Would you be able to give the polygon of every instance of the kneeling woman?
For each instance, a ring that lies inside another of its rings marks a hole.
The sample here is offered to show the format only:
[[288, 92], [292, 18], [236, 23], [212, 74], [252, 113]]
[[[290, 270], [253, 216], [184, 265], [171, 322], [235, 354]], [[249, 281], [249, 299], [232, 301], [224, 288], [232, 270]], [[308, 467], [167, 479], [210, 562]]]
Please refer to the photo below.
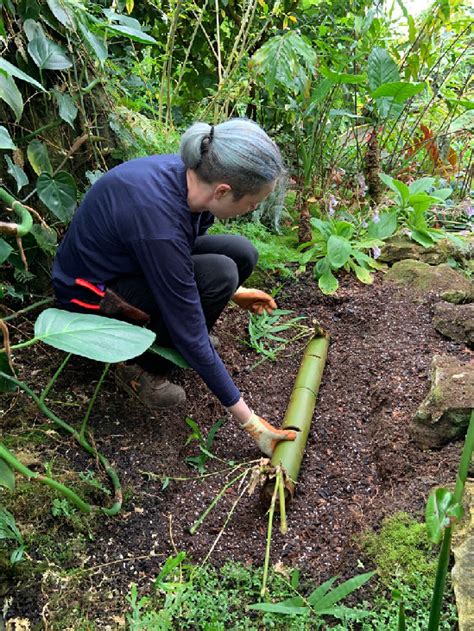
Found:
[[[214, 126], [197, 122], [183, 134], [179, 155], [159, 155], [136, 159], [117, 166], [101, 177], [88, 192], [76, 213], [54, 261], [52, 280], [58, 302], [65, 309], [89, 313], [91, 296], [98, 298], [91, 288], [112, 290], [125, 301], [150, 316], [148, 327], [156, 332], [158, 344], [176, 348], [238, 422], [254, 439], [263, 452], [270, 456], [278, 440], [294, 440], [295, 432], [277, 430], [250, 410], [227, 371], [209, 336], [209, 332], [227, 303], [232, 299], [241, 306], [261, 313], [276, 306], [272, 298], [263, 292], [241, 287], [256, 266], [257, 252], [246, 238], [235, 235], [206, 235], [215, 218], [225, 219], [248, 213], [270, 194], [285, 171], [278, 148], [258, 125], [246, 119], [233, 119]], [[119, 381], [151, 408], [163, 408], [185, 402], [184, 390], [166, 379], [166, 363], [147, 352], [130, 365], [119, 365], [116, 370]]]

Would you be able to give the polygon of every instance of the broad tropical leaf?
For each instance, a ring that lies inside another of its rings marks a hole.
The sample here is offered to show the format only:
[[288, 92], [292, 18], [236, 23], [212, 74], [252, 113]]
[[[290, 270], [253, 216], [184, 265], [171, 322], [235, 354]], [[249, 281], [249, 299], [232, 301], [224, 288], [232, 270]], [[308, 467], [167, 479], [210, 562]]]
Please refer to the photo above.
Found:
[[273, 91], [277, 83], [284, 85], [288, 87], [293, 86], [294, 93], [299, 91], [301, 81], [295, 83], [295, 79], [307, 76], [314, 66], [316, 59], [316, 53], [296, 31], [290, 31], [282, 35], [278, 35], [270, 39], [255, 53], [250, 62], [250, 67], [254, 67], [259, 74], [263, 75], [267, 89]]
[[110, 31], [115, 34], [124, 36], [134, 41], [145, 44], [157, 44], [157, 40], [149, 35], [140, 30], [126, 26], [115, 24], [109, 24], [101, 23], [96, 26], [100, 26], [108, 31]]
[[148, 350], [153, 353], [157, 354], [171, 362], [181, 368], [191, 368], [187, 362], [178, 351], [172, 348], [160, 346], [158, 344], [154, 343]]
[[27, 176], [23, 169], [14, 163], [8, 155], [5, 155], [5, 159], [7, 163], [8, 167], [7, 172], [14, 178], [16, 182], [17, 188], [18, 193], [29, 181]]
[[103, 66], [108, 57], [108, 52], [106, 42], [94, 34], [89, 28], [87, 23], [80, 21], [78, 23], [79, 29], [84, 39], [84, 43], [87, 49], [96, 56], [101, 66]]
[[77, 190], [74, 178], [68, 173], [64, 171], [59, 171], [54, 177], [48, 173], [43, 173], [38, 177], [37, 186], [38, 195], [41, 200], [55, 216], [65, 223], [69, 222], [76, 207], [77, 203]]
[[8, 131], [4, 126], [0, 126], [0, 149], [16, 149], [16, 146], [12, 140]]
[[140, 355], [148, 349], [156, 337], [155, 333], [147, 329], [114, 319], [92, 314], [78, 314], [51, 308], [42, 312], [36, 321], [34, 332], [37, 339], [53, 347], [98, 361], [114, 363], [127, 360]]
[[319, 70], [322, 75], [328, 79], [334, 84], [362, 84], [366, 82], [368, 76], [361, 74], [355, 74], [335, 72], [327, 68], [321, 67]]
[[383, 48], [374, 47], [368, 58], [368, 81], [370, 90], [373, 92], [383, 84], [395, 82], [399, 82], [400, 76], [397, 64], [391, 57], [387, 50]]
[[46, 92], [45, 88], [37, 81], [6, 60], [0, 58], [0, 70], [4, 71], [8, 75], [13, 76], [19, 79], [27, 82], [33, 85], [42, 91]]
[[21, 93], [17, 87], [15, 82], [12, 77], [7, 75], [3, 72], [0, 72], [0, 98], [6, 102], [15, 114], [16, 122], [18, 122], [22, 116], [24, 104]]
[[424, 177], [412, 182], [409, 186], [409, 193], [412, 194], [423, 192], [426, 192], [433, 187], [436, 178], [428, 177]]
[[41, 173], [52, 173], [52, 167], [46, 146], [38, 140], [34, 140], [29, 143], [27, 150], [27, 157], [33, 169], [37, 175], [41, 175]]
[[372, 94], [372, 98], [388, 97], [392, 97], [394, 102], [398, 104], [403, 103], [411, 97], [419, 93], [424, 89], [426, 84], [424, 82], [418, 83], [412, 83], [401, 81], [396, 82], [391, 82], [380, 85]]
[[55, 43], [43, 36], [37, 36], [28, 43], [28, 52], [40, 70], [48, 69], [49, 70], [63, 70], [71, 67], [72, 63], [67, 55], [65, 50]]
[[70, 95], [66, 93], [62, 93], [57, 90], [53, 90], [53, 93], [58, 104], [59, 110], [59, 114], [60, 118], [66, 122], [72, 127], [74, 127], [73, 123], [78, 113], [78, 109]]
[[75, 23], [75, 19], [74, 12], [67, 6], [65, 2], [61, 2], [60, 0], [47, 0], [47, 3], [52, 13], [59, 22], [64, 26], [68, 28], [74, 27]]

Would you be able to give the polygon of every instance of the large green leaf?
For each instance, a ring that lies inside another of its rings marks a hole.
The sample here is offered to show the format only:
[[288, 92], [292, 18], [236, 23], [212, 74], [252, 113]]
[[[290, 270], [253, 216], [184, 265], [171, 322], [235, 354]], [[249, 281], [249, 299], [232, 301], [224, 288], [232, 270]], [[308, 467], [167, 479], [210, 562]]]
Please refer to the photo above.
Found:
[[250, 62], [250, 67], [254, 67], [257, 72], [263, 76], [267, 90], [273, 91], [277, 83], [298, 92], [301, 82], [295, 82], [296, 77], [307, 76], [313, 70], [316, 60], [316, 53], [296, 31], [290, 31], [282, 35], [278, 35], [265, 42], [253, 56]]
[[190, 365], [188, 363], [177, 350], [172, 348], [160, 346], [156, 344], [152, 344], [152, 346], [148, 350], [154, 353], [159, 355], [164, 358], [173, 363], [177, 366], [181, 368], [190, 368]]
[[114, 363], [127, 360], [140, 355], [148, 349], [155, 339], [156, 335], [150, 330], [121, 321], [97, 315], [73, 313], [52, 308], [42, 312], [36, 321], [34, 332], [37, 339], [56, 348], [98, 361]]
[[8, 173], [15, 179], [17, 187], [17, 192], [19, 192], [29, 181], [27, 176], [23, 169], [14, 163], [8, 155], [5, 155], [5, 159], [7, 163], [8, 167]]
[[74, 27], [75, 23], [75, 18], [74, 13], [68, 5], [64, 2], [60, 0], [47, 0], [47, 3], [52, 13], [59, 22], [64, 26], [69, 28]]
[[58, 45], [47, 38], [42, 36], [37, 36], [28, 43], [28, 51], [29, 53], [40, 70], [48, 69], [49, 70], [63, 70], [71, 67], [72, 63], [68, 57], [65, 50]]
[[355, 74], [335, 72], [327, 68], [321, 67], [319, 70], [322, 75], [328, 79], [334, 84], [362, 84], [366, 82], [367, 76], [363, 74]]
[[368, 81], [370, 90], [373, 92], [378, 88], [384, 84], [393, 82], [397, 82], [400, 80], [400, 76], [397, 64], [391, 57], [387, 50], [383, 48], [374, 47], [369, 56], [368, 61]]
[[16, 149], [16, 146], [12, 140], [8, 131], [4, 126], [0, 126], [0, 149]]
[[66, 122], [72, 127], [74, 128], [73, 123], [78, 113], [78, 109], [70, 95], [66, 93], [62, 93], [57, 90], [53, 90], [54, 96], [58, 104], [60, 118]]
[[87, 22], [79, 21], [78, 24], [79, 29], [84, 39], [84, 44], [89, 51], [96, 56], [101, 66], [103, 66], [108, 57], [107, 43], [91, 31]]
[[318, 280], [318, 285], [323, 294], [329, 295], [335, 293], [339, 287], [339, 283], [337, 279], [332, 272], [328, 270], [321, 275]]
[[13, 78], [2, 71], [0, 71], [0, 98], [6, 102], [15, 114], [16, 122], [18, 122], [22, 116], [24, 104], [22, 96]]
[[37, 175], [41, 175], [41, 173], [52, 173], [52, 167], [46, 146], [38, 140], [32, 140], [27, 147], [27, 157], [33, 169]]
[[373, 98], [388, 97], [392, 97], [394, 103], [403, 103], [411, 97], [419, 93], [425, 88], [425, 82], [417, 83], [412, 83], [401, 81], [396, 82], [391, 82], [383, 84], [373, 91], [372, 96]]
[[397, 220], [398, 216], [397, 211], [392, 211], [394, 212], [385, 213], [379, 216], [379, 220], [377, 222], [371, 221], [368, 226], [367, 232], [369, 237], [376, 239], [385, 239], [391, 236], [396, 231], [397, 225]]
[[19, 79], [27, 82], [33, 85], [42, 91], [46, 92], [45, 88], [37, 81], [25, 73], [9, 62], [5, 60], [0, 58], [0, 70], [1, 70], [7, 73], [7, 75], [13, 76]]
[[43, 173], [38, 177], [37, 186], [38, 195], [41, 200], [55, 216], [65, 223], [69, 222], [76, 207], [77, 203], [77, 190], [74, 178], [68, 172], [61, 171], [53, 176], [48, 173]]
[[416, 180], [409, 185], [409, 194], [413, 194], [421, 192], [425, 192], [433, 187], [436, 178], [428, 177], [423, 177]]
[[1, 264], [6, 260], [7, 260], [13, 249], [4, 239], [0, 238], [0, 264]]
[[105, 31], [110, 31], [116, 35], [121, 35], [126, 37], [134, 41], [145, 44], [158, 44], [157, 40], [149, 35], [140, 30], [126, 26], [115, 24], [110, 24], [100, 23], [96, 25], [107, 30]]
[[12, 470], [8, 464], [0, 457], [0, 485], [8, 489], [13, 492], [15, 487], [15, 476]]
[[410, 195], [408, 186], [404, 183], [388, 175], [383, 173], [378, 173], [379, 177], [382, 181], [385, 184], [395, 192], [396, 192], [399, 199], [400, 205], [406, 204]]
[[327, 244], [327, 258], [331, 266], [337, 269], [344, 266], [348, 260], [352, 250], [352, 245], [346, 238], [336, 235], [331, 235]]

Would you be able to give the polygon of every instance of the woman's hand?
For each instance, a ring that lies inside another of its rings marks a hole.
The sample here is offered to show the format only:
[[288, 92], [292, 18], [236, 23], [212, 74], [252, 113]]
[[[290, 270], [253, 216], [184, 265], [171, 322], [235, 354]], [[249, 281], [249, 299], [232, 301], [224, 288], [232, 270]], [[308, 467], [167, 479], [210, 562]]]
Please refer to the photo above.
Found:
[[269, 315], [277, 306], [275, 300], [269, 294], [257, 289], [239, 287], [232, 298], [233, 301], [242, 308], [257, 314], [262, 315], [265, 310]]

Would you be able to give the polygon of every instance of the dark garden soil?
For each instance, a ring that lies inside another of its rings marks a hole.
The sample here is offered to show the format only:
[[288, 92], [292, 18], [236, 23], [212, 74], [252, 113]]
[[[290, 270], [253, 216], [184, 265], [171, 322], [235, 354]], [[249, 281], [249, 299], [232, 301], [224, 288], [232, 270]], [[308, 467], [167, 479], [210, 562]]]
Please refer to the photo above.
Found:
[[[344, 277], [336, 297], [322, 296], [310, 276], [287, 282], [278, 296], [279, 306], [304, 316], [308, 325], [315, 319], [331, 333], [331, 344], [295, 497], [288, 512], [288, 535], [282, 536], [276, 527], [272, 545], [272, 562], [298, 568], [315, 584], [336, 574], [346, 577], [359, 573], [364, 556], [358, 545], [362, 531], [380, 526], [383, 517], [401, 509], [420, 516], [432, 486], [453, 482], [462, 444], [456, 443], [434, 452], [420, 451], [410, 440], [408, 423], [429, 389], [429, 369], [433, 355], [447, 352], [467, 362], [471, 358], [462, 345], [444, 339], [431, 327], [433, 300], [387, 285], [378, 278], [373, 286], [365, 286], [350, 277]], [[175, 378], [187, 390], [188, 402], [179, 409], [154, 415], [118, 389], [110, 372], [91, 416], [91, 426], [98, 449], [106, 454], [120, 474], [125, 494], [124, 508], [116, 518], [100, 517], [82, 562], [84, 570], [77, 601], [64, 606], [78, 606], [102, 628], [119, 620], [127, 606], [124, 598], [132, 581], [143, 587], [150, 585], [167, 556], [184, 549], [195, 563], [206, 557], [240, 492], [238, 488], [230, 489], [193, 537], [187, 531], [225, 482], [224, 474], [202, 480], [173, 481], [163, 490], [163, 478], [197, 476], [184, 458], [200, 453], [196, 442], [185, 445], [190, 430], [183, 420], [192, 416], [205, 434], [226, 412], [194, 373], [182, 370]], [[240, 341], [246, 337], [247, 314], [237, 308], [228, 308], [215, 329], [221, 341], [220, 354], [246, 399], [262, 417], [279, 424], [283, 418], [306, 341], [301, 339], [280, 354], [276, 362], [266, 361], [251, 369], [260, 357]], [[228, 560], [261, 565], [264, 557], [267, 521], [257, 493], [243, 497], [209, 558], [216, 566]], [[79, 403], [82, 408], [50, 405], [71, 423], [81, 419], [101, 370], [101, 365], [74, 357], [50, 398]], [[37, 623], [52, 593], [65, 587], [44, 575], [33, 585], [12, 580], [10, 615], [24, 616]], [[217, 433], [212, 452], [221, 460], [250, 461], [260, 456], [252, 440], [229, 419]], [[59, 365], [61, 354], [45, 347], [37, 347], [28, 358], [25, 351], [18, 352], [17, 363], [25, 379], [40, 389]], [[44, 424], [45, 418], [21, 396], [11, 400], [3, 432]], [[72, 469], [78, 471], [95, 466], [69, 437], [59, 441], [54, 437], [49, 447], [68, 459]], [[225, 462], [211, 460], [206, 467], [210, 472], [225, 468]], [[35, 446], [35, 453], [43, 458], [48, 446]], [[22, 330], [32, 332], [27, 320], [16, 323]], [[45, 520], [51, 519], [49, 506], [44, 506]], [[25, 516], [16, 516], [20, 527], [25, 526]], [[12, 327], [12, 337], [18, 337], [18, 330]], [[34, 547], [28, 553], [36, 560]]]

